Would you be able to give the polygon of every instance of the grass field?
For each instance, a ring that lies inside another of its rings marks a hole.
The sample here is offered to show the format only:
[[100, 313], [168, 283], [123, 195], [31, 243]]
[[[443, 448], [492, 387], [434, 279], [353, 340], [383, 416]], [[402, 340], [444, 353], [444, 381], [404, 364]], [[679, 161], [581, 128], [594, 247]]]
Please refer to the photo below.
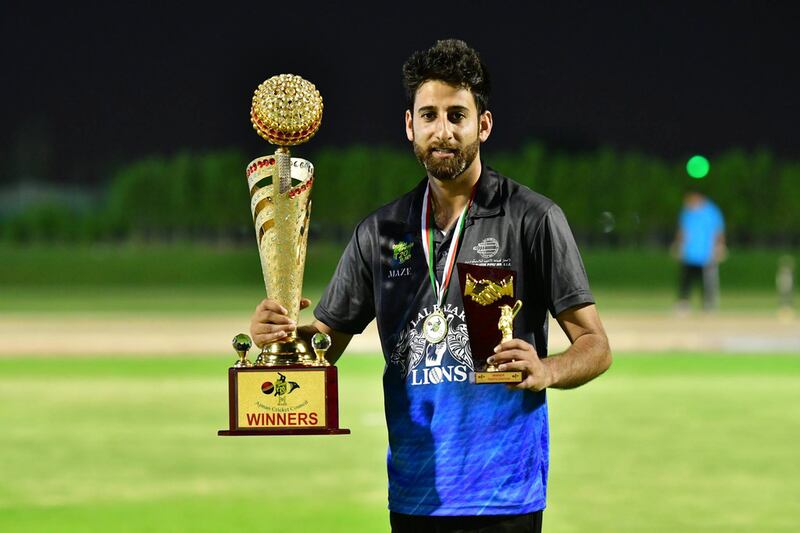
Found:
[[[195, 244], [151, 245], [120, 244], [114, 245], [65, 245], [15, 247], [0, 243], [0, 313], [67, 312], [113, 312], [117, 311], [182, 313], [233, 312], [252, 309], [264, 293], [260, 265], [255, 246], [215, 246]], [[648, 312], [664, 312], [674, 307], [677, 266], [665, 250], [643, 248], [618, 250], [588, 249], [582, 252], [593, 289], [602, 310]], [[785, 250], [734, 250], [721, 270], [721, 312], [774, 312], [777, 304], [774, 279], [777, 260]], [[304, 287], [306, 295], [317, 302], [336, 265], [343, 246], [329, 243], [311, 243], [307, 257]]]
[[[0, 243], [0, 287], [138, 287], [168, 288], [177, 287], [259, 287], [262, 278], [255, 244], [225, 245], [216, 246], [186, 243], [166, 244], [65, 244], [16, 246]], [[663, 290], [673, 292], [677, 281], [678, 265], [664, 248], [649, 248], [595, 249], [582, 247], [582, 256], [593, 287], [611, 290]], [[774, 292], [778, 257], [789, 254], [800, 260], [796, 250], [734, 249], [720, 270], [722, 291]], [[345, 244], [322, 242], [311, 238], [306, 261], [305, 286], [323, 287], [334, 271]]]
[[[374, 532], [387, 531], [385, 454], [386, 440], [380, 381], [383, 363], [380, 354], [345, 357], [340, 364], [342, 424], [354, 432], [345, 437], [220, 438], [215, 432], [227, 425], [226, 360], [216, 356], [143, 354], [136, 338], [137, 356], [56, 358], [11, 352], [0, 358], [0, 531], [167, 531]], [[796, 531], [800, 513], [800, 358], [794, 355], [693, 353], [660, 354], [619, 353], [609, 374], [579, 390], [549, 392], [553, 454], [545, 529], [550, 532]], [[143, 317], [212, 316], [247, 315], [264, 292], [255, 247], [165, 246], [36, 246], [17, 249], [0, 244], [0, 319], [24, 317], [42, 325], [41, 336], [62, 317], [102, 315]], [[663, 315], [673, 307], [676, 266], [663, 250], [588, 250], [583, 255], [601, 312]], [[774, 268], [779, 251], [735, 251], [722, 269], [722, 314], [762, 318], [775, 311]], [[316, 302], [334, 267], [341, 247], [310, 244], [304, 292]]]
[[[157, 357], [122, 359], [0, 359], [0, 531], [222, 531], [240, 529], [282, 532], [386, 532], [385, 432], [380, 381], [383, 362], [379, 355], [345, 358], [340, 364], [342, 424], [354, 432], [346, 437], [219, 438], [215, 432], [226, 425], [225, 365], [215, 358]], [[618, 354], [610, 373], [580, 390], [549, 392], [553, 455], [545, 530], [549, 532], [665, 532], [684, 531], [795, 532], [800, 512], [800, 465], [797, 449], [800, 433], [800, 358], [774, 355], [724, 357], [716, 354]]]
[[[88, 312], [104, 313], [125, 312], [148, 313], [233, 313], [250, 312], [265, 294], [263, 285], [219, 287], [72, 287], [68, 286], [50, 287], [21, 286], [17, 287], [0, 287], [0, 314], [61, 313]], [[601, 311], [631, 311], [639, 313], [661, 313], [670, 311], [675, 306], [675, 292], [667, 289], [642, 290], [605, 288], [600, 287], [593, 290]], [[763, 291], [740, 290], [723, 294], [720, 306], [721, 313], [774, 313], [777, 307], [777, 299], [774, 293]], [[319, 301], [325, 285], [306, 285], [303, 292], [315, 303]], [[700, 307], [698, 295], [694, 306]]]

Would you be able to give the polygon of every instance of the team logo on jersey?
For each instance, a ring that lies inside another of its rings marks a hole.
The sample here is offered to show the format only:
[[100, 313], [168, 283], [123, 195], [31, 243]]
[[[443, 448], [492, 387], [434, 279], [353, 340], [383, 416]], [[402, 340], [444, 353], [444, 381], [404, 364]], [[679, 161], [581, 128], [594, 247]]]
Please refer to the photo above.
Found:
[[411, 257], [411, 250], [414, 244], [413, 242], [407, 242], [401, 241], [396, 243], [392, 246], [393, 260], [398, 266], [408, 261]]
[[455, 306], [447, 304], [441, 310], [448, 324], [446, 336], [439, 342], [433, 343], [426, 339], [422, 331], [424, 320], [438, 310], [436, 306], [423, 308], [401, 333], [391, 355], [391, 362], [398, 366], [404, 378], [412, 385], [436, 385], [447, 382], [466, 382], [473, 365], [464, 312]]
[[497, 239], [490, 237], [485, 238], [472, 249], [477, 252], [482, 258], [487, 259], [495, 256], [498, 252], [500, 248], [499, 243]]

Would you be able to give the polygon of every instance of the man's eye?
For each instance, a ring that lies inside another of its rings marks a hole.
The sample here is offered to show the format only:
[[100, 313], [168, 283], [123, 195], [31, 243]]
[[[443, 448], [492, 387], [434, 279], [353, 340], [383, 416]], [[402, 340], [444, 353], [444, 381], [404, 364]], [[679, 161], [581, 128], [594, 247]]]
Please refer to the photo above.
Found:
[[450, 118], [451, 122], [459, 122], [465, 118], [465, 114], [458, 112], [454, 113], [451, 113]]
[[423, 113], [422, 117], [426, 120], [431, 120], [435, 119], [435, 113], [429, 112], [425, 113]]

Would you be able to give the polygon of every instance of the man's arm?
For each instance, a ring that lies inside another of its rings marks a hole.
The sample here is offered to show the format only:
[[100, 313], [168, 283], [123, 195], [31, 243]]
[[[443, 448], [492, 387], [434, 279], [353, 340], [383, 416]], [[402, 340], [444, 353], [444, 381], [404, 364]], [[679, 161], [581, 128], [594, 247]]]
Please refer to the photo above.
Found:
[[610, 367], [612, 359], [609, 343], [595, 306], [591, 304], [566, 309], [555, 318], [571, 342], [571, 346], [563, 353], [540, 359], [533, 346], [519, 339], [513, 339], [498, 346], [495, 354], [490, 358], [490, 362], [499, 364], [499, 371], [521, 370], [524, 374], [523, 381], [515, 388], [539, 391], [548, 387], [565, 389], [574, 388], [584, 384], [601, 374]]
[[727, 249], [725, 235], [723, 231], [718, 231], [715, 236], [713, 249], [712, 254], [712, 261], [717, 264], [722, 262], [727, 259]]
[[346, 348], [353, 336], [353, 335], [334, 330], [317, 319], [312, 324], [301, 326], [297, 328], [298, 335], [310, 346], [311, 344], [311, 338], [315, 333], [320, 332], [327, 333], [331, 338], [331, 346], [327, 351], [325, 357], [331, 364], [335, 364]]
[[577, 387], [593, 379], [607, 370], [612, 362], [612, 355], [607, 337], [594, 304], [589, 304], [568, 309], [559, 314], [556, 319], [572, 344], [564, 353], [551, 356], [542, 361], [548, 367], [555, 376], [551, 387], [566, 389]]
[[[256, 308], [251, 318], [250, 332], [254, 343], [260, 348], [267, 344], [281, 339], [293, 331], [310, 346], [311, 338], [317, 332], [327, 333], [331, 338], [331, 347], [326, 353], [326, 359], [333, 364], [337, 361], [352, 338], [352, 335], [336, 331], [318, 320], [308, 325], [298, 327], [288, 316], [287, 310], [273, 300], [265, 299]], [[310, 300], [303, 298], [300, 303], [300, 308], [304, 309], [310, 305]]]

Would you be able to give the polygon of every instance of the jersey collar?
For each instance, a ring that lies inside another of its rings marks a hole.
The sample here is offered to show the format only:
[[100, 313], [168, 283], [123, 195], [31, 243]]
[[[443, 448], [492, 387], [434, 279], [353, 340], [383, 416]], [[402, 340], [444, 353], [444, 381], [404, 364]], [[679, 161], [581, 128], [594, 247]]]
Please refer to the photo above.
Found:
[[[502, 181], [496, 171], [483, 164], [472, 206], [467, 218], [467, 225], [471, 224], [471, 219], [495, 216], [501, 212], [501, 191]], [[428, 182], [427, 176], [418, 185], [415, 190], [411, 209], [406, 220], [407, 227], [419, 231], [423, 195]]]

